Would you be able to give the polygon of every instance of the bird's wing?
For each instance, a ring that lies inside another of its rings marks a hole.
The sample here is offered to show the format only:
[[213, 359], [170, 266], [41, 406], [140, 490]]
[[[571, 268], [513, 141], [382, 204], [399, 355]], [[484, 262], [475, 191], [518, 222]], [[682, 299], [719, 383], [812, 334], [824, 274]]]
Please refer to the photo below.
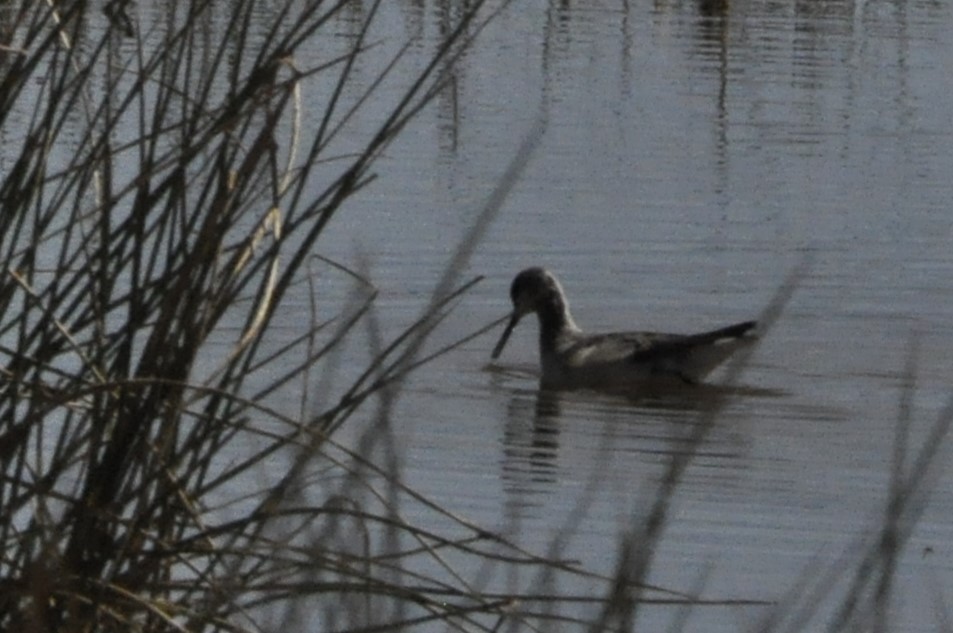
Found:
[[[624, 332], [583, 336], [562, 350], [562, 354], [569, 364], [580, 366], [587, 365], [591, 366], [621, 363], [649, 364], [659, 371], [669, 371], [691, 361], [689, 357], [714, 355], [720, 359], [722, 347], [721, 343], [734, 341], [741, 338], [756, 326], [755, 322], [749, 321], [702, 333], [690, 335], [650, 332]], [[703, 363], [707, 366], [717, 364], [718, 360]], [[707, 354], [703, 353], [706, 348], [712, 351]], [[729, 348], [722, 351], [729, 352]]]
[[621, 332], [587, 336], [573, 343], [566, 351], [567, 357], [588, 364], [605, 364], [628, 361], [645, 354], [648, 360], [660, 350], [673, 349], [681, 340], [688, 338], [683, 335], [648, 332]]
[[653, 343], [642, 348], [634, 350], [630, 358], [634, 362], [649, 362], [663, 357], [667, 357], [689, 352], [700, 347], [718, 344], [720, 342], [738, 339], [744, 336], [756, 327], [757, 323], [753, 321], [748, 321], [706, 332], [690, 335], [654, 335], [658, 337]]

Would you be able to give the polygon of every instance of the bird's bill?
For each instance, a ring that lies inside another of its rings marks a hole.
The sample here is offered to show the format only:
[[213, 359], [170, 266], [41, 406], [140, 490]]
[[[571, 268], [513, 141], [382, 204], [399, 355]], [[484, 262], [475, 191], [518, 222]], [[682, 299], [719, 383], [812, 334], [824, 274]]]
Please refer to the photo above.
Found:
[[491, 353], [491, 358], [495, 360], [499, 357], [513, 330], [519, 321], [522, 315], [518, 312], [514, 311], [501, 337]]

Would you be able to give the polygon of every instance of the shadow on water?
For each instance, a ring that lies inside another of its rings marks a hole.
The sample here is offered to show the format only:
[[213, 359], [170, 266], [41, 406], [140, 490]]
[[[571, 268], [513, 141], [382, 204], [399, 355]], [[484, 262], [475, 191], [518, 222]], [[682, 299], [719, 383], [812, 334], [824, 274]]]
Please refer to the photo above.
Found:
[[[760, 398], [782, 399], [790, 395], [784, 390], [742, 385], [687, 385], [671, 381], [625, 391], [580, 390], [568, 391], [510, 387], [502, 438], [501, 478], [507, 497], [506, 504], [511, 517], [532, 515], [547, 504], [547, 498], [572, 480], [577, 480], [581, 472], [606, 468], [608, 453], [638, 454], [652, 462], [682, 453], [700, 414], [719, 402]], [[747, 441], [736, 429], [726, 427], [723, 433], [711, 433], [697, 452], [735, 460], [744, 458]], [[500, 383], [512, 378], [522, 380], [536, 377], [534, 372], [518, 366], [487, 368]], [[585, 452], [580, 463], [579, 451]]]
[[542, 506], [541, 497], [557, 487], [559, 480], [558, 465], [561, 431], [559, 417], [559, 402], [543, 393], [535, 394], [524, 391], [514, 392], [509, 402], [502, 440], [501, 478], [508, 496], [509, 511], [522, 514], [521, 510]]

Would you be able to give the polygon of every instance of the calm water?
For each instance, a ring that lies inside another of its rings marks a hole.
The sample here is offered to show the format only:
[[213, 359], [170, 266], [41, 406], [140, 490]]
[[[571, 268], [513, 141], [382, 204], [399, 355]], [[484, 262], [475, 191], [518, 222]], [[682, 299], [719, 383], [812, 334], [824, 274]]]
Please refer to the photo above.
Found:
[[[463, 335], [507, 312], [509, 280], [521, 267], [544, 264], [561, 276], [583, 329], [637, 328], [691, 331], [756, 316], [805, 252], [814, 262], [786, 310], [741, 377], [742, 389], [707, 437], [676, 496], [669, 528], [651, 575], [660, 584], [684, 589], [709, 572], [704, 596], [778, 600], [805, 574], [817, 576], [880, 521], [889, 483], [904, 362], [914, 331], [921, 341], [911, 457], [953, 390], [953, 264], [949, 202], [953, 197], [950, 7], [937, 2], [733, 2], [725, 14], [706, 15], [694, 2], [518, 2], [482, 33], [480, 44], [463, 58], [452, 90], [446, 91], [379, 165], [380, 180], [342, 216], [323, 252], [349, 262], [366, 252], [383, 293], [381, 307], [396, 328], [416, 316], [459, 240], [539, 115], [546, 123], [541, 145], [467, 269], [486, 277], [439, 336], [444, 341]], [[496, 331], [422, 369], [401, 399], [397, 418], [407, 481], [448, 508], [483, 525], [504, 529], [526, 548], [542, 552], [583, 498], [588, 505], [563, 554], [599, 571], [611, 571], [619, 532], [643, 515], [665, 466], [696, 418], [692, 406], [640, 402], [583, 392], [542, 403], [536, 389], [536, 328], [528, 321], [518, 329], [497, 366], [487, 368]], [[897, 630], [934, 630], [953, 589], [953, 479], [939, 470], [927, 507], [904, 552], [892, 616]], [[435, 8], [394, 1], [384, 9], [392, 37], [418, 33], [422, 50], [433, 49], [443, 17]], [[749, 630], [767, 611], [750, 608], [693, 610], [688, 630]], [[659, 629], [674, 615], [661, 608], [646, 614]], [[830, 593], [836, 598], [848, 582], [843, 577]]]
[[[485, 276], [436, 335], [432, 346], [455, 340], [506, 314], [511, 277], [528, 265], [546, 265], [560, 276], [583, 329], [699, 330], [757, 316], [799, 261], [812, 262], [785, 311], [757, 350], [718, 421], [705, 437], [673, 501], [669, 523], [652, 568], [651, 582], [687, 592], [704, 576], [703, 597], [779, 601], [802, 579], [850, 567], [836, 562], [880, 523], [891, 475], [904, 364], [915, 334], [920, 345], [907, 468], [953, 390], [953, 219], [948, 205], [953, 198], [953, 17], [949, 3], [929, 1], [734, 0], [724, 12], [693, 1], [520, 0], [484, 29], [476, 46], [463, 56], [450, 85], [377, 163], [378, 179], [345, 207], [320, 244], [321, 253], [353, 266], [366, 259], [380, 292], [379, 309], [385, 334], [395, 335], [421, 312], [458, 243], [478, 215], [522, 141], [540, 120], [544, 130], [536, 152], [470, 261], [465, 274]], [[644, 517], [666, 468], [698, 421], [695, 398], [632, 399], [579, 391], [548, 399], [537, 392], [536, 325], [528, 320], [518, 328], [497, 365], [488, 362], [498, 329], [419, 369], [398, 400], [394, 421], [406, 482], [460, 517], [503, 533], [527, 550], [543, 554], [569, 519], [578, 523], [558, 554], [596, 572], [612, 572], [619, 535]], [[932, 495], [903, 552], [892, 609], [893, 630], [935, 631], [953, 594], [953, 475], [940, 467], [930, 479]], [[380, 54], [356, 65], [352, 99], [378, 78], [374, 61], [416, 37], [396, 79], [380, 93], [397, 99], [396, 84], [435, 49], [459, 8], [437, 1], [386, 0], [372, 37]], [[765, 607], [693, 608], [686, 631], [752, 630], [771, 610]], [[328, 268], [314, 273], [325, 318], [347, 295], [346, 279]], [[851, 579], [845, 574], [819, 600], [819, 613], [804, 630], [820, 630]], [[409, 519], [436, 531], [456, 529], [451, 522], [408, 504]], [[645, 630], [663, 630], [678, 614], [670, 608], [645, 610]], [[387, 113], [376, 101], [356, 116], [369, 129]], [[278, 326], [289, 338], [300, 333], [301, 316], [290, 310]], [[328, 42], [315, 42], [308, 68], [338, 52]], [[321, 103], [328, 93], [319, 78], [306, 87], [306, 103]], [[355, 343], [343, 365], [359, 371], [368, 354]], [[363, 14], [339, 25], [342, 42], [358, 30]], [[354, 419], [341, 435], [360, 434], [367, 420]], [[565, 593], [586, 595], [596, 588], [579, 581]], [[359, 141], [341, 138], [342, 154]], [[946, 442], [937, 462], [948, 462]]]

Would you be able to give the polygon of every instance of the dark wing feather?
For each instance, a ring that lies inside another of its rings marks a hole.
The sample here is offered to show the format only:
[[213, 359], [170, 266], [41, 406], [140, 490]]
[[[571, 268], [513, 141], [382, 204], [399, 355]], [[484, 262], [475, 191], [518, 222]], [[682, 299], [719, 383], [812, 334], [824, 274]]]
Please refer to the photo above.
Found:
[[611, 363], [618, 362], [651, 363], [658, 361], [666, 362], [689, 352], [698, 347], [710, 344], [723, 339], [733, 339], [741, 337], [756, 325], [754, 320], [703, 333], [691, 335], [686, 335], [650, 332], [627, 332], [585, 336], [564, 350], [567, 356], [585, 356], [590, 363]]
[[633, 350], [630, 360], [634, 362], [649, 362], [662, 357], [668, 357], [681, 352], [686, 352], [696, 347], [711, 344], [724, 339], [738, 339], [756, 327], [757, 321], [748, 321], [740, 323], [695, 335], [665, 335], [651, 344], [641, 348]]
[[641, 354], [647, 354], [652, 355], [656, 349], [665, 348], [687, 337], [683, 335], [658, 333], [650, 332], [622, 332], [587, 336], [576, 342], [566, 351], [567, 355], [587, 355], [591, 361], [597, 361], [606, 363], [623, 362]]

